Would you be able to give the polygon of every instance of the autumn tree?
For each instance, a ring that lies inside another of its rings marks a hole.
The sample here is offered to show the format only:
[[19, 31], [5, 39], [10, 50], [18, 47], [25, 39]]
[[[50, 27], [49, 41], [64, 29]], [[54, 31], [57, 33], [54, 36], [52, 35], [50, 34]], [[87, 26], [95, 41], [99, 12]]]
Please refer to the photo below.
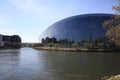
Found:
[[112, 42], [119, 46], [120, 46], [120, 14], [119, 16], [120, 12], [120, 0], [119, 0], [119, 4], [117, 6], [113, 6], [113, 10], [117, 11], [116, 12], [116, 15], [111, 19], [104, 22], [103, 26], [107, 29], [106, 35], [110, 42]]

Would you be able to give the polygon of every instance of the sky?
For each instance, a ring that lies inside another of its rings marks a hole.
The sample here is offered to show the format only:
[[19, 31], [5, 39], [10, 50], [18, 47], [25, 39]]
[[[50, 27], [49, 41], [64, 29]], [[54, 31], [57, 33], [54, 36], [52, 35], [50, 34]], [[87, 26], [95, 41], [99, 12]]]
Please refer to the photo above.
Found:
[[63, 19], [68, 17], [82, 14], [97, 13], [116, 13], [114, 12], [116, 11], [112, 10], [112, 6], [117, 5], [118, 1], [119, 0], [0, 0], [0, 34], [7, 35], [18, 35], [22, 38], [22, 42], [37, 42], [41, 41], [39, 39], [40, 34], [51, 25], [56, 22]]

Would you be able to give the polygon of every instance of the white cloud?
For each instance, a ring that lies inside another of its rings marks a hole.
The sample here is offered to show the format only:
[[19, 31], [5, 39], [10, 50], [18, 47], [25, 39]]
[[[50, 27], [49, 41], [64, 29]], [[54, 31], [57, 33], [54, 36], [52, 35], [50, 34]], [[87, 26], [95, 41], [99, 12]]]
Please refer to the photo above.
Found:
[[16, 6], [21, 10], [30, 14], [33, 14], [39, 12], [40, 7], [38, 6], [37, 5], [35, 1], [36, 0], [9, 0], [12, 4]]
[[[46, 1], [42, 0], [8, 0], [19, 9], [24, 12], [24, 13], [32, 16], [36, 16], [42, 20], [45, 21], [55, 21], [63, 18], [70, 15], [67, 14], [71, 14], [71, 9], [72, 11], [74, 7], [71, 7], [71, 4], [64, 4], [63, 2], [63, 6], [62, 6], [55, 1], [56, 0], [51, 1], [48, 1], [44, 0]], [[55, 7], [56, 6], [58, 7]]]

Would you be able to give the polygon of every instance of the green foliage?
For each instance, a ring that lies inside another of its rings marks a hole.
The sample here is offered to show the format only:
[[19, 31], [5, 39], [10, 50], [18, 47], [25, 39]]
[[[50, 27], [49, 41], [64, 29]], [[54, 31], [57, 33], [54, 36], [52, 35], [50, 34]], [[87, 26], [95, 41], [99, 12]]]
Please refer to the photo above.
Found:
[[78, 46], [78, 43], [74, 43], [71, 45], [75, 48], [79, 47]]
[[48, 43], [48, 45], [50, 48], [51, 49], [54, 45], [54, 43]]
[[92, 43], [87, 42], [83, 44], [85, 48], [92, 48]]
[[98, 42], [98, 47], [101, 48], [105, 45], [104, 44], [103, 42], [99, 43]]
[[55, 43], [57, 44], [54, 44], [54, 47], [57, 48], [59, 47], [59, 44]]
[[43, 46], [43, 45], [39, 43], [36, 43], [31, 46], [33, 47], [39, 47]]

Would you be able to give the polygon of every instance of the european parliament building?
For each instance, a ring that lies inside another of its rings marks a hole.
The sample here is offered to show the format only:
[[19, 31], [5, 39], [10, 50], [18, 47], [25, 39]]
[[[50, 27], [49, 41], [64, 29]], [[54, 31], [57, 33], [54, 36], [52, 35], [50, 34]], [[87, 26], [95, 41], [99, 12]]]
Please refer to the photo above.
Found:
[[87, 42], [100, 43], [104, 43], [104, 45], [108, 44], [106, 37], [106, 30], [103, 26], [103, 23], [108, 20], [114, 17], [114, 15], [112, 14], [103, 14], [99, 13], [101, 14], [89, 14], [79, 15], [67, 18], [59, 21], [55, 23], [49, 27], [42, 33], [40, 37], [41, 39], [45, 39], [47, 37], [51, 38], [54, 37], [58, 40], [63, 39], [67, 39], [69, 41], [73, 41], [78, 43]]

